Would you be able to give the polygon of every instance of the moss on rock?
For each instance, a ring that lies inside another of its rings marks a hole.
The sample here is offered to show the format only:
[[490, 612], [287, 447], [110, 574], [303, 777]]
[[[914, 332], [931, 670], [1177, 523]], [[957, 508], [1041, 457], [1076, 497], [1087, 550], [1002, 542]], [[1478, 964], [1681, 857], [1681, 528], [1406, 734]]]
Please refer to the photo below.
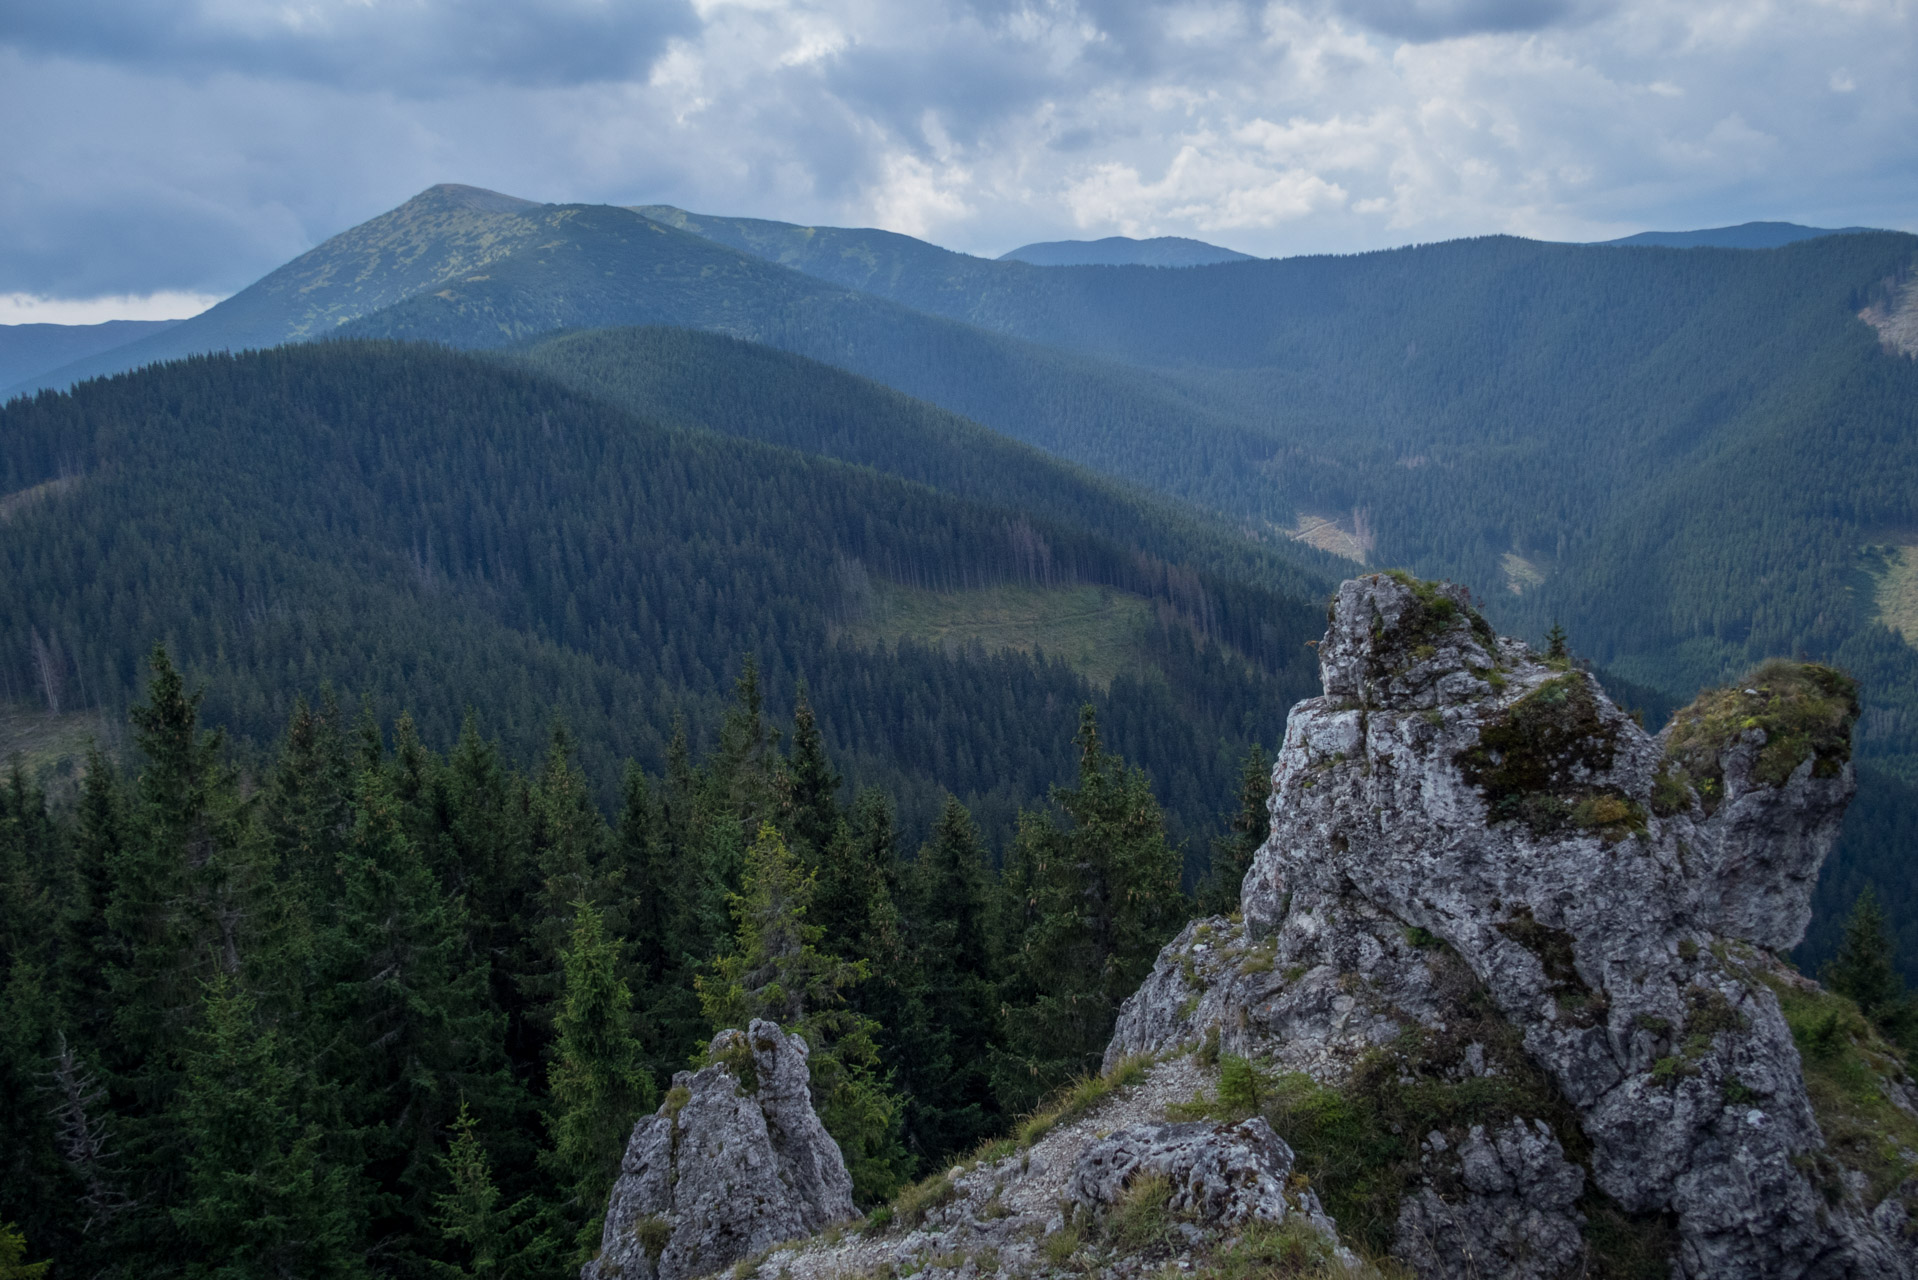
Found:
[[1752, 775], [1755, 781], [1777, 788], [1808, 758], [1813, 760], [1814, 777], [1836, 777], [1851, 755], [1851, 730], [1859, 714], [1856, 681], [1827, 665], [1777, 660], [1763, 664], [1732, 685], [1703, 693], [1674, 717], [1667, 747], [1666, 789], [1655, 796], [1660, 808], [1680, 809], [1678, 787], [1694, 789], [1708, 814], [1723, 800], [1723, 753], [1750, 732], [1759, 734], [1760, 747]]
[[1637, 802], [1618, 789], [1596, 785], [1591, 779], [1612, 769], [1617, 743], [1617, 728], [1601, 717], [1598, 700], [1585, 674], [1574, 672], [1545, 681], [1481, 731], [1478, 743], [1456, 757], [1463, 776], [1486, 796], [1491, 822], [1522, 820], [1536, 835], [1550, 835], [1570, 828], [1595, 831], [1610, 842], [1645, 829], [1645, 812]]

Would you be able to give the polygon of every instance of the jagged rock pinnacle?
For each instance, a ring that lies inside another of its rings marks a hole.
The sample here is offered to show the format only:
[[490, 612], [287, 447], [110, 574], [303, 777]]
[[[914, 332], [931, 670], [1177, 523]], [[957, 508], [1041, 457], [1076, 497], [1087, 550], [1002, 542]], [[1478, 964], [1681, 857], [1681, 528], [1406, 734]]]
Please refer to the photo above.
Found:
[[[1122, 1013], [1108, 1060], [1202, 1041], [1337, 1082], [1382, 1069], [1446, 1080], [1542, 1070], [1544, 1091], [1510, 1093], [1535, 1112], [1499, 1116], [1470, 1135], [1437, 1133], [1424, 1158], [1443, 1197], [1408, 1196], [1400, 1221], [1402, 1256], [1433, 1259], [1426, 1274], [1463, 1274], [1441, 1259], [1471, 1255], [1483, 1274], [1552, 1274], [1575, 1257], [1578, 1171], [1559, 1149], [1581, 1148], [1595, 1184], [1627, 1212], [1676, 1214], [1683, 1276], [1911, 1275], [1909, 1248], [1871, 1225], [1866, 1205], [1817, 1185], [1808, 1173], [1825, 1147], [1772, 983], [1792, 980], [1765, 948], [1788, 948], [1803, 936], [1811, 892], [1854, 789], [1848, 739], [1857, 710], [1849, 680], [1825, 668], [1776, 663], [1747, 687], [1705, 696], [1656, 739], [1610, 702], [1591, 675], [1492, 634], [1461, 589], [1380, 573], [1342, 584], [1320, 650], [1325, 695], [1295, 707], [1273, 772], [1272, 831], [1243, 882], [1243, 937], [1223, 938], [1224, 921], [1187, 929]], [[1472, 1181], [1468, 1154], [1507, 1149], [1528, 1180], [1566, 1190], [1544, 1206]], [[1557, 1240], [1562, 1258], [1524, 1257], [1527, 1238]]]

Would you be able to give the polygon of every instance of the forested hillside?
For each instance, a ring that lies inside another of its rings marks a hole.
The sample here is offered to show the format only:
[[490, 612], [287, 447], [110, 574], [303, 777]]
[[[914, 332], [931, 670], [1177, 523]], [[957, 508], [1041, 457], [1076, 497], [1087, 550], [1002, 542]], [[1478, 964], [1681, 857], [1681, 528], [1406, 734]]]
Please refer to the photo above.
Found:
[[[1234, 581], [1259, 584], [1300, 600], [1315, 599], [1330, 590], [1327, 575], [1302, 568], [1297, 551], [1280, 554], [1243, 536], [1241, 528], [1068, 462], [881, 384], [766, 346], [688, 329], [654, 327], [567, 332], [510, 349], [515, 356], [579, 391], [600, 397], [657, 420], [751, 438], [874, 468], [964, 498], [1053, 514], [1150, 555], [1203, 567]], [[1276, 624], [1287, 635], [1310, 624], [1303, 613]], [[1257, 644], [1244, 632], [1234, 643]], [[1211, 593], [1227, 589], [1216, 579]]]
[[[1156, 553], [1053, 512], [951, 497], [891, 475], [758, 442], [660, 425], [521, 369], [434, 349], [326, 343], [246, 356], [202, 358], [17, 402], [0, 411], [0, 493], [52, 489], [0, 526], [0, 675], [10, 700], [123, 707], [139, 687], [142, 655], [158, 639], [209, 692], [208, 717], [258, 744], [277, 732], [292, 696], [331, 683], [352, 706], [365, 697], [383, 718], [409, 710], [425, 742], [450, 744], [469, 706], [516, 760], [532, 759], [559, 715], [599, 796], [610, 802], [625, 757], [662, 769], [676, 713], [708, 725], [746, 658], [758, 660], [771, 707], [790, 708], [799, 680], [809, 680], [824, 732], [857, 781], [883, 782], [898, 795], [908, 830], [926, 831], [946, 789], [967, 800], [996, 841], [1009, 833], [1014, 812], [1070, 770], [1066, 744], [1080, 703], [1100, 706], [1112, 741], [1146, 768], [1196, 851], [1231, 801], [1239, 758], [1250, 742], [1275, 742], [1290, 702], [1311, 692], [1317, 606], [1178, 554], [1189, 539], [1161, 520]], [[1137, 661], [1102, 688], [1054, 657], [865, 643], [850, 633], [887, 584], [949, 594], [1002, 583], [1097, 586], [1142, 601], [1149, 620], [1131, 639]], [[1107, 530], [1152, 526], [1117, 496], [1061, 473]], [[909, 439], [919, 407], [887, 393], [864, 408], [875, 431]], [[785, 385], [797, 403], [829, 401], [846, 378], [826, 370], [823, 396], [802, 389], [811, 366], [788, 361]]]

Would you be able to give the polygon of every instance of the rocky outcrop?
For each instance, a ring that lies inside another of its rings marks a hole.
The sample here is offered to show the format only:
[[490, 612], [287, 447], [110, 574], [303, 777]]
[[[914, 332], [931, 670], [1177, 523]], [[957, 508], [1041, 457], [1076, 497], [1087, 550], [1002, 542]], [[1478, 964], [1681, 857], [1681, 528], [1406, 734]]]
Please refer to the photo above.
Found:
[[664, 1105], [634, 1128], [608, 1208], [600, 1253], [582, 1270], [582, 1280], [676, 1280], [708, 1274], [772, 1246], [855, 1216], [850, 1179], [838, 1148], [821, 1124], [810, 1102], [806, 1043], [769, 1022], [755, 1020], [746, 1031], [723, 1031], [711, 1042], [708, 1067], [677, 1074]]
[[1204, 1122], [1163, 1123], [1123, 1130], [1095, 1140], [1081, 1151], [1068, 1185], [1067, 1199], [1096, 1215], [1119, 1203], [1139, 1178], [1157, 1176], [1169, 1184], [1168, 1208], [1190, 1221], [1212, 1227], [1235, 1227], [1254, 1220], [1280, 1224], [1292, 1215], [1302, 1215], [1335, 1247], [1337, 1233], [1311, 1191], [1288, 1187], [1295, 1156], [1261, 1116], [1232, 1125]]
[[1486, 1127], [1435, 1134], [1433, 1174], [1406, 1198], [1401, 1239], [1469, 1242], [1520, 1275], [1512, 1240], [1549, 1241], [1537, 1273], [1549, 1274], [1577, 1236], [1576, 1181], [1561, 1149], [1578, 1148], [1596, 1186], [1626, 1212], [1676, 1215], [1682, 1276], [1909, 1275], [1911, 1251], [1872, 1223], [1875, 1206], [1812, 1181], [1824, 1144], [1771, 982], [1783, 970], [1765, 951], [1795, 945], [1809, 917], [1809, 896], [1853, 790], [1848, 734], [1857, 708], [1844, 678], [1821, 668], [1781, 665], [1696, 704], [1658, 739], [1613, 705], [1590, 675], [1494, 635], [1458, 589], [1377, 574], [1342, 585], [1320, 651], [1325, 695], [1294, 708], [1273, 774], [1272, 832], [1243, 883], [1243, 922], [1205, 921], [1186, 929], [1123, 1011], [1108, 1060], [1205, 1042], [1331, 1083], [1401, 1079], [1541, 1076], [1541, 1090], [1490, 1090]]

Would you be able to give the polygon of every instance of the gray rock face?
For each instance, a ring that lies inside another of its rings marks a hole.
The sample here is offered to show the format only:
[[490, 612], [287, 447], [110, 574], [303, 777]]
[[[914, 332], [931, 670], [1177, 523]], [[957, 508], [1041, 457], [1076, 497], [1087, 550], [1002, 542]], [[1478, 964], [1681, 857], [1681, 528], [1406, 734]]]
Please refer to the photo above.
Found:
[[[1272, 833], [1243, 882], [1243, 928], [1217, 920], [1188, 927], [1123, 1011], [1107, 1058], [1200, 1042], [1213, 1028], [1225, 1050], [1272, 1059], [1330, 1084], [1411, 1027], [1437, 1034], [1460, 1019], [1462, 991], [1447, 969], [1462, 966], [1577, 1118], [1596, 1184], [1627, 1210], [1677, 1213], [1684, 1276], [1904, 1275], [1918, 1270], [1905, 1246], [1891, 1247], [1855, 1195], [1833, 1205], [1803, 1171], [1823, 1149], [1794, 1046], [1770, 986], [1779, 966], [1759, 948], [1788, 948], [1802, 936], [1818, 868], [1834, 842], [1855, 784], [1842, 752], [1768, 757], [1762, 728], [1709, 744], [1710, 779], [1673, 772], [1666, 747], [1613, 705], [1591, 677], [1492, 634], [1460, 591], [1374, 575], [1342, 585], [1320, 651], [1325, 695], [1294, 708], [1273, 774]], [[1421, 1195], [1408, 1200], [1406, 1230], [1496, 1247], [1526, 1215], [1547, 1240], [1570, 1241], [1576, 1193], [1528, 1201], [1487, 1172], [1484, 1151], [1505, 1165], [1515, 1129], [1466, 1140], [1476, 1155], [1462, 1170], [1471, 1223]], [[1470, 1070], [1470, 1045], [1447, 1071]]]
[[708, 1274], [769, 1247], [855, 1216], [850, 1181], [840, 1151], [814, 1114], [808, 1089], [807, 1045], [770, 1022], [754, 1021], [746, 1031], [722, 1031], [711, 1044], [712, 1066], [677, 1074], [667, 1103], [635, 1127], [609, 1205], [599, 1255], [584, 1267], [581, 1280], [676, 1280]]
[[1584, 1170], [1566, 1160], [1561, 1146], [1548, 1124], [1514, 1118], [1494, 1134], [1474, 1125], [1455, 1150], [1436, 1132], [1422, 1144], [1426, 1162], [1443, 1166], [1457, 1189], [1449, 1199], [1428, 1182], [1401, 1203], [1393, 1252], [1423, 1276], [1459, 1280], [1495, 1275], [1513, 1280], [1545, 1280], [1568, 1273], [1584, 1250], [1575, 1204], [1584, 1188]]
[[1255, 1219], [1278, 1223], [1295, 1211], [1318, 1219], [1324, 1217], [1310, 1191], [1288, 1203], [1287, 1182], [1294, 1164], [1294, 1154], [1261, 1117], [1230, 1126], [1204, 1122], [1155, 1124], [1121, 1131], [1088, 1144], [1081, 1153], [1068, 1184], [1068, 1199], [1099, 1213], [1117, 1203], [1140, 1176], [1161, 1175], [1171, 1184], [1171, 1209], [1209, 1225], [1233, 1226]]

